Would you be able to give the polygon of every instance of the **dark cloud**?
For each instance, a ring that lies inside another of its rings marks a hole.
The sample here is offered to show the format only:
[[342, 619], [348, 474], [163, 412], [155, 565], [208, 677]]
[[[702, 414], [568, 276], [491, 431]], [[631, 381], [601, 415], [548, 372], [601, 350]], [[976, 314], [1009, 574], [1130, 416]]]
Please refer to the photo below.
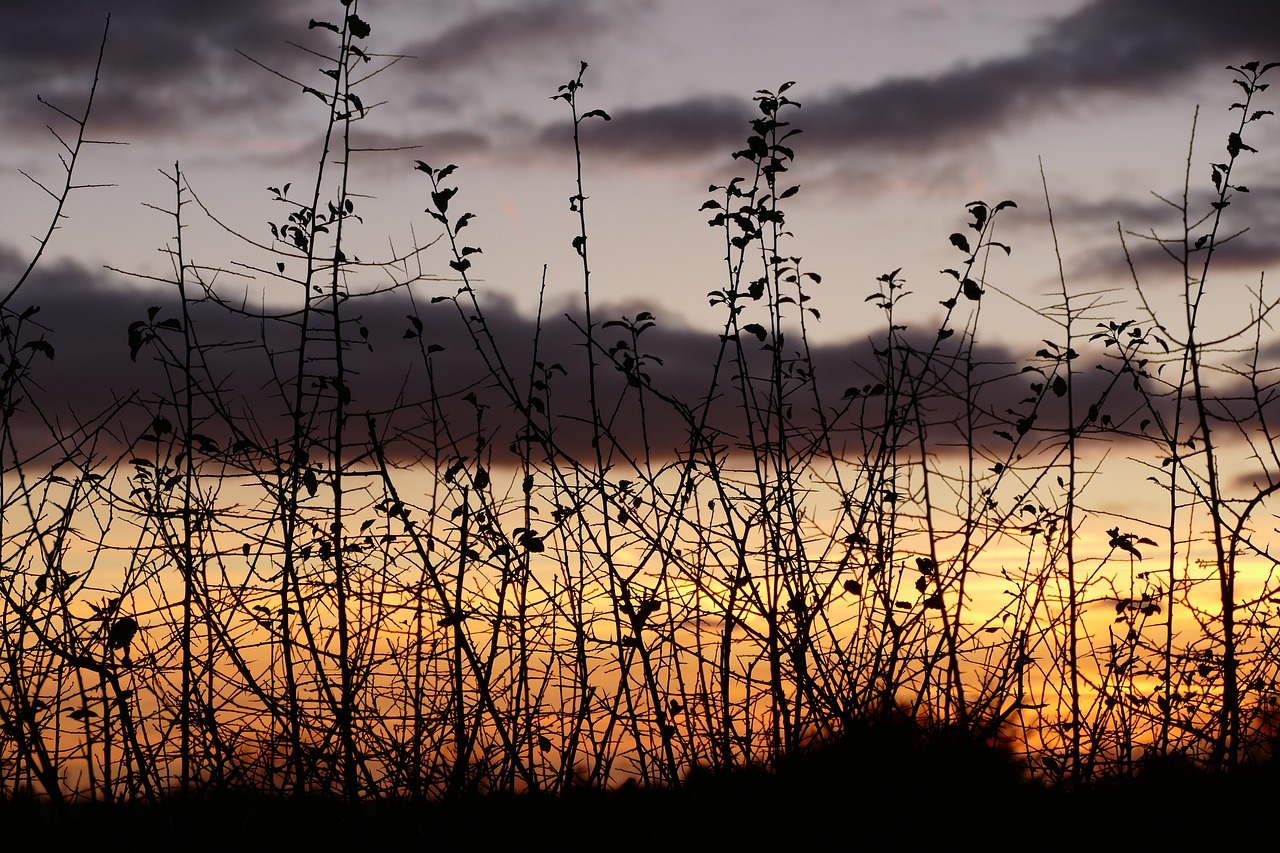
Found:
[[492, 67], [496, 64], [525, 58], [548, 50], [557, 54], [581, 41], [610, 31], [621, 16], [628, 13], [635, 4], [627, 3], [608, 5], [592, 4], [583, 0], [538, 0], [487, 11], [465, 19], [434, 36], [406, 45], [400, 51], [414, 57], [416, 68], [432, 74], [451, 73]]
[[298, 94], [286, 81], [264, 86], [266, 74], [235, 52], [239, 50], [282, 72], [315, 74], [316, 59], [286, 45], [286, 41], [320, 46], [324, 43], [306, 26], [320, 5], [312, 0], [282, 0], [266, 4], [252, 0], [225, 0], [216, 4], [159, 0], [124, 0], [106, 5], [90, 0], [54, 0], [50, 2], [9, 4], [0, 34], [0, 75], [11, 83], [0, 94], [0, 112], [10, 119], [23, 115], [25, 125], [51, 120], [52, 113], [35, 102], [37, 94], [75, 116], [83, 109], [107, 15], [111, 13], [104, 68], [94, 108], [94, 127], [98, 135], [143, 129], [173, 129], [196, 115], [265, 114]]
[[[602, 148], [607, 153], [640, 159], [680, 159], [712, 153], [723, 153], [741, 146], [745, 135], [744, 129], [753, 113], [748, 106], [732, 98], [703, 97], [677, 103], [613, 112], [608, 123], [592, 120], [585, 123], [582, 132], [592, 155]], [[565, 142], [572, 139], [572, 127], [566, 123], [548, 126], [540, 132], [539, 143], [557, 150], [564, 150]]]
[[[463, 163], [491, 151], [493, 144], [489, 137], [479, 132], [463, 129], [456, 129], [419, 133], [394, 133], [361, 130], [359, 124], [351, 133], [352, 165], [370, 171], [407, 173], [413, 169], [415, 160], [423, 160], [433, 165], [455, 162]], [[317, 137], [293, 150], [271, 157], [265, 161], [273, 165], [298, 165], [304, 163], [315, 164], [314, 153], [323, 149], [324, 137]]]
[[[483, 427], [496, 447], [506, 447], [526, 426], [497, 378], [495, 351], [509, 368], [518, 393], [528, 393], [536, 324], [502, 301], [484, 302], [482, 331], [469, 307], [460, 313], [451, 301], [432, 302], [432, 297], [455, 293], [456, 282], [421, 282], [413, 299], [403, 290], [351, 298], [345, 308], [352, 345], [345, 357], [353, 413], [371, 412], [396, 440], [392, 451], [405, 460], [421, 453], [434, 426], [447, 424], [459, 440], [473, 446], [476, 411], [467, 394], [483, 407]], [[40, 305], [41, 311], [20, 327], [10, 320], [21, 344], [44, 340], [54, 348], [52, 361], [28, 346], [35, 365], [14, 420], [25, 449], [47, 443], [52, 431], [68, 433], [121, 400], [133, 400], [111, 424], [104, 446], [119, 446], [144, 433], [158, 400], [173, 398], [170, 381], [149, 346], [130, 359], [128, 328], [156, 307], [154, 323], [181, 316], [173, 292], [130, 289], [121, 279], [64, 262], [38, 271], [11, 308]], [[671, 322], [658, 311], [657, 324], [639, 338], [652, 385], [641, 410], [634, 390], [602, 353], [599, 387], [607, 430], [626, 453], [667, 461], [688, 450], [691, 422], [705, 425], [717, 444], [730, 451], [748, 452], [737, 342], [722, 339], [718, 330], [696, 330]], [[973, 397], [959, 381], [965, 370], [951, 339], [921, 375], [920, 413], [939, 452], [968, 446], [958, 426], [972, 422], [979, 450], [997, 460], [1012, 447], [999, 433], [1013, 434], [1032, 406], [1028, 399], [1045, 394], [1029, 438], [1061, 436], [1066, 401], [1032, 386], [1040, 377], [1022, 369], [1044, 358], [1001, 345], [981, 344], [974, 351]], [[290, 378], [297, 373], [296, 318], [284, 315], [262, 322], [207, 303], [193, 306], [192, 327], [209, 354], [197, 378], [204, 389], [218, 388], [219, 408], [264, 446], [283, 441], [289, 436]], [[868, 439], [885, 430], [882, 398], [866, 395], [878, 381], [876, 341], [865, 339], [815, 347], [810, 355], [826, 421], [832, 425], [833, 452], [857, 456]], [[581, 459], [593, 456], [587, 420], [586, 354], [581, 329], [563, 313], [548, 311], [541, 323], [537, 360], [552, 369], [547, 410], [554, 412], [558, 446]], [[1097, 368], [1105, 350], [1099, 345], [1076, 363], [1078, 410], [1096, 403], [1114, 423], [1136, 430], [1145, 408], [1127, 377], [1115, 385], [1112, 373]], [[794, 441], [802, 447], [819, 426], [818, 412], [801, 373], [786, 380]], [[770, 355], [752, 333], [742, 334], [742, 358], [758, 401], [767, 398]], [[624, 357], [625, 327], [601, 325], [598, 343]], [[332, 368], [322, 344], [313, 347], [307, 369], [318, 383]], [[909, 329], [916, 352], [929, 352], [936, 337], [923, 323]], [[200, 431], [225, 439], [230, 434], [222, 417], [212, 417]], [[0, 258], [0, 272], [13, 273], [20, 261], [9, 252]], [[429, 374], [422, 355], [424, 344], [438, 347]], [[409, 314], [423, 322], [422, 338], [405, 335], [413, 326]], [[600, 309], [597, 323], [621, 313]], [[207, 399], [197, 407], [208, 416], [215, 409]], [[467, 325], [480, 332], [481, 346], [475, 346]], [[790, 343], [783, 354], [790, 360], [797, 354]], [[918, 355], [906, 362], [919, 372]], [[1215, 389], [1230, 398], [1232, 388]]]
[[[1086, 262], [1073, 271], [1075, 275], [1096, 277], [1113, 280], [1116, 275], [1130, 277], [1130, 264], [1142, 283], [1176, 284], [1184, 279], [1181, 261], [1181, 244], [1164, 245], [1146, 235], [1126, 235], [1128, 257], [1117, 241], [1113, 248], [1105, 252], [1091, 254]], [[1219, 244], [1210, 261], [1214, 273], [1232, 273], [1234, 281], [1243, 275], [1256, 282], [1258, 274], [1280, 263], [1280, 239], [1272, 233], [1255, 234], [1251, 231]], [[1191, 274], [1198, 277], [1204, 262], [1204, 251], [1191, 249]]]
[[[1058, 110], [1073, 99], [1100, 94], [1127, 94], [1148, 98], [1207, 66], [1280, 59], [1280, 5], [1268, 0], [1244, 0], [1215, 11], [1194, 0], [1096, 0], [1071, 15], [1051, 22], [1022, 54], [954, 68], [934, 76], [890, 79], [865, 88], [818, 97], [797, 95], [804, 107], [789, 118], [805, 130], [806, 151], [838, 151], [863, 146], [929, 151], [979, 139], [1049, 111]], [[701, 98], [654, 108], [615, 111], [612, 124], [588, 126], [592, 148], [638, 159], [686, 156], [691, 152], [719, 153], [745, 135], [742, 118], [753, 112], [745, 102], [736, 107], [718, 101], [710, 111]], [[556, 138], [564, 132], [548, 129], [543, 138]]]
[[461, 128], [416, 134], [397, 134], [373, 132], [352, 132], [352, 147], [369, 150], [402, 150], [413, 149], [417, 158], [429, 157], [434, 161], [448, 160], [462, 155], [487, 152], [491, 146], [489, 138], [481, 133]]
[[[1110, 245], [1103, 250], [1090, 253], [1086, 262], [1073, 273], [1109, 278], [1119, 274], [1128, 279], [1130, 260], [1140, 276], [1167, 273], [1181, 279], [1182, 212], [1154, 195], [1147, 201], [1112, 199], [1089, 203], [1072, 197], [1054, 201], [1054, 221], [1059, 226], [1087, 226], [1105, 235]], [[1219, 240], [1211, 260], [1214, 270], [1253, 273], [1274, 267], [1280, 260], [1280, 186], [1258, 183], [1247, 193], [1232, 193], [1219, 228]], [[1189, 199], [1190, 221], [1197, 224], [1192, 229], [1191, 244], [1212, 226], [1212, 205], [1219, 197], [1204, 190], [1192, 192]], [[1032, 211], [1019, 223], [1019, 227], [1042, 227], [1047, 218], [1043, 212]], [[1116, 236], [1116, 223], [1125, 231], [1129, 255], [1127, 260]], [[1192, 249], [1193, 269], [1203, 264], [1203, 253]], [[1164, 196], [1180, 203], [1182, 191]]]

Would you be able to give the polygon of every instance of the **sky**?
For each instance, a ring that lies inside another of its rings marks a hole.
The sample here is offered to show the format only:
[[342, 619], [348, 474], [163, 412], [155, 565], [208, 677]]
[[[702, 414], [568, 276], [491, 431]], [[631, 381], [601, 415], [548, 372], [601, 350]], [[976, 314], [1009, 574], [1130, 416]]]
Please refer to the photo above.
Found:
[[[1200, 106], [1190, 175], [1193, 203], [1208, 205], [1209, 163], [1220, 161], [1235, 120], [1230, 64], [1280, 59], [1280, 7], [1263, 0], [1209, 6], [1184, 0], [796, 0], [784, 5], [748, 0], [534, 0], [530, 2], [362, 0], [356, 9], [373, 28], [365, 48], [391, 64], [362, 85], [369, 114], [355, 129], [361, 153], [352, 168], [363, 224], [350, 236], [365, 259], [394, 255], [439, 234], [424, 211], [430, 190], [413, 161], [458, 165], [455, 207], [476, 213], [467, 240], [483, 249], [472, 269], [488, 309], [512, 341], [528, 341], [546, 267], [546, 323], [566, 359], [582, 286], [574, 250], [573, 164], [566, 106], [550, 97], [587, 62], [580, 108], [605, 110], [613, 120], [588, 125], [583, 160], [597, 318], [651, 311], [659, 322], [650, 342], [666, 358], [661, 378], [688, 400], [700, 387], [683, 366], [707, 363], [723, 318], [706, 294], [725, 285], [723, 238], [706, 225], [708, 188], [737, 176], [754, 92], [793, 81], [797, 195], [788, 201], [789, 250], [823, 278], [811, 294], [823, 317], [808, 330], [833, 389], [844, 388], [882, 319], [865, 301], [879, 275], [898, 268], [917, 296], [906, 311], [926, 334], [937, 329], [950, 280], [938, 272], [960, 260], [947, 236], [965, 228], [967, 202], [1015, 200], [996, 231], [1013, 253], [994, 260], [985, 282], [1002, 296], [984, 303], [984, 350], [993, 361], [1024, 362], [1042, 339], [1062, 334], [1041, 312], [1062, 299], [1040, 172], [1048, 184], [1067, 284], [1077, 294], [1104, 292], [1098, 316], [1124, 319], [1138, 311], [1116, 226], [1141, 234], [1177, 232], [1180, 217], [1160, 197], [1181, 198], [1196, 107]], [[21, 173], [56, 184], [58, 144], [47, 128], [68, 129], [36, 96], [74, 115], [83, 110], [108, 9], [112, 16], [88, 136], [120, 144], [86, 147], [76, 181], [104, 186], [76, 191], [37, 275], [13, 305], [38, 304], [58, 354], [45, 375], [50, 394], [64, 394], [82, 415], [149, 368], [130, 363], [124, 328], [173, 292], [147, 278], [166, 276], [174, 222], [154, 208], [172, 208], [175, 163], [209, 212], [245, 236], [267, 242], [267, 223], [283, 216], [267, 186], [307, 186], [318, 155], [324, 108], [291, 80], [314, 84], [328, 33], [307, 23], [341, 16], [337, 0], [170, 2], [163, 0], [51, 0], [10, 9], [0, 39], [0, 118], [7, 138], [0, 152], [0, 268], [8, 280], [25, 266], [52, 209], [48, 196]], [[1223, 250], [1217, 273], [1245, 295], [1280, 258], [1280, 122], [1257, 122], [1246, 141], [1260, 151], [1241, 165], [1251, 193], [1237, 196], [1229, 223], [1253, 229]], [[192, 261], [223, 269], [215, 284], [225, 296], [278, 305], [297, 297], [235, 262], [254, 263], [253, 251], [189, 206], [185, 248]], [[405, 311], [401, 301], [373, 299], [362, 308], [376, 346], [363, 363], [374, 396], [394, 394]], [[1130, 238], [1137, 269], [1159, 304], [1176, 295], [1174, 272], [1153, 242]], [[1247, 297], [1213, 301], [1210, 324], [1232, 325], [1247, 308]], [[422, 254], [423, 272], [447, 278], [449, 256], [438, 245]], [[419, 300], [456, 291], [456, 282], [418, 284]]]

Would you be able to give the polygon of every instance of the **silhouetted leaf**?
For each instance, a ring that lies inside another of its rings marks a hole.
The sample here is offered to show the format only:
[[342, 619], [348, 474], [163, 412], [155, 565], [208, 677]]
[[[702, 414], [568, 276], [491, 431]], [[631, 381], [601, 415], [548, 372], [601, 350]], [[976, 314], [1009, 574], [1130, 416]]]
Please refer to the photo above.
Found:
[[107, 644], [108, 649], [127, 649], [139, 629], [138, 623], [131, 617], [125, 616], [115, 622], [108, 633]]
[[28, 349], [34, 352], [38, 352], [44, 355], [51, 360], [54, 358], [54, 348], [50, 343], [42, 339], [34, 341], [31, 341], [23, 345], [22, 349]]
[[431, 198], [433, 203], [441, 214], [447, 213], [449, 201], [457, 192], [456, 188], [444, 188], [431, 192]]
[[988, 216], [988, 209], [984, 202], [971, 202], [968, 207], [975, 220], [970, 226], [975, 231], [981, 232], [986, 223]]
[[1229, 134], [1227, 148], [1229, 155], [1233, 158], [1237, 157], [1242, 151], [1247, 151], [1256, 153], [1256, 149], [1244, 143], [1239, 133], [1233, 132]]
[[964, 252], [968, 253], [971, 251], [969, 243], [965, 235], [957, 232], [950, 235], [950, 242], [955, 246]]
[[371, 33], [370, 25], [354, 14], [350, 14], [347, 18], [348, 27], [351, 33], [355, 38], [364, 39], [368, 37]]

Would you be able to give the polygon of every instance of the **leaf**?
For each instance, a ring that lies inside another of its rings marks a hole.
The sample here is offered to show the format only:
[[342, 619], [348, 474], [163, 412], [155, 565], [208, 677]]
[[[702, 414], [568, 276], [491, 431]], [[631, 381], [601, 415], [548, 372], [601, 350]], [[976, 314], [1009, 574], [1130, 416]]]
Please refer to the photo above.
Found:
[[767, 333], [762, 325], [754, 323], [743, 327], [743, 331], [753, 334], [759, 341], [763, 342], [767, 338]]
[[1239, 133], [1233, 132], [1229, 134], [1227, 148], [1229, 154], [1232, 158], [1236, 158], [1242, 151], [1246, 151], [1256, 153], [1256, 149], [1244, 143]]
[[353, 13], [347, 17], [347, 25], [352, 35], [356, 38], [363, 39], [368, 38], [371, 33], [371, 26]]
[[970, 226], [975, 231], [981, 232], [988, 218], [988, 208], [983, 202], [973, 202], [968, 206], [970, 214], [974, 216], [975, 220]]
[[308, 467], [304, 472], [302, 480], [305, 489], [310, 497], [314, 497], [318, 490], [318, 479], [314, 469]]
[[950, 242], [965, 253], [970, 253], [971, 249], [968, 241], [965, 235], [957, 232], [950, 235]]
[[584, 113], [581, 117], [582, 120], [595, 117], [603, 118], [606, 122], [611, 120], [610, 114], [601, 109], [594, 109]]
[[108, 634], [107, 643], [108, 649], [127, 649], [139, 629], [138, 623], [131, 617], [125, 616], [116, 621]]
[[54, 350], [53, 345], [42, 339], [26, 343], [22, 348], [27, 349], [44, 354], [51, 361], [54, 357]]
[[972, 301], [978, 301], [981, 297], [983, 292], [976, 282], [966, 277], [962, 284], [964, 297]]
[[430, 194], [433, 203], [441, 214], [447, 213], [449, 202], [452, 197], [456, 194], [456, 188], [443, 188]]
[[314, 19], [310, 19], [308, 25], [308, 29], [313, 29], [318, 27], [330, 30], [336, 33], [340, 33], [339, 27], [330, 22], [322, 21], [318, 21]]

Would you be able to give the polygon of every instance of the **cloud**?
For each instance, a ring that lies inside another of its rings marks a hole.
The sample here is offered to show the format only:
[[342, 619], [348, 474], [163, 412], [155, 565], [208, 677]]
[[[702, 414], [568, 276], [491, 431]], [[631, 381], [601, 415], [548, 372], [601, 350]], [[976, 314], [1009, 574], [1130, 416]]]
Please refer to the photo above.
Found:
[[[638, 159], [678, 159], [721, 152], [742, 146], [745, 135], [745, 126], [753, 114], [749, 107], [732, 98], [700, 97], [681, 102], [613, 112], [608, 123], [590, 119], [582, 126], [582, 134], [593, 156], [603, 146], [604, 152], [612, 155]], [[572, 140], [572, 128], [568, 123], [549, 125], [539, 133], [538, 143], [556, 150], [563, 150], [566, 140]]]
[[[456, 161], [467, 162], [490, 153], [493, 147], [493, 141], [483, 133], [459, 128], [419, 133], [399, 133], [363, 130], [358, 124], [351, 134], [351, 161], [353, 166], [373, 173], [402, 175], [412, 170], [415, 160], [425, 160], [433, 165]], [[260, 160], [270, 165], [315, 165], [314, 153], [321, 150], [325, 141], [323, 135]]]
[[[1060, 226], [1090, 226], [1106, 236], [1108, 243], [1101, 251], [1090, 252], [1086, 263], [1074, 270], [1075, 274], [1112, 278], [1117, 274], [1129, 278], [1129, 259], [1140, 276], [1165, 273], [1181, 281], [1182, 214], [1179, 209], [1154, 196], [1147, 200], [1108, 199], [1094, 203], [1068, 197], [1054, 202], [1054, 221]], [[1280, 263], [1280, 185], [1256, 183], [1248, 193], [1232, 192], [1218, 232], [1220, 238], [1211, 261], [1214, 270], [1257, 274]], [[1191, 242], [1208, 233], [1213, 222], [1211, 206], [1218, 196], [1204, 190], [1192, 192], [1189, 199], [1190, 219], [1193, 224]], [[1017, 227], [1042, 227], [1048, 217], [1032, 209]], [[1116, 222], [1124, 229], [1130, 257], [1127, 261], [1116, 237]], [[1192, 249], [1192, 267], [1197, 273], [1204, 260], [1202, 251]], [[1177, 201], [1181, 199], [1181, 191], [1164, 197]]]
[[434, 36], [405, 45], [401, 52], [415, 57], [416, 67], [423, 72], [433, 74], [452, 73], [493, 67], [497, 63], [516, 61], [545, 52], [561, 53], [565, 48], [612, 30], [619, 19], [632, 11], [637, 4], [627, 3], [608, 5], [592, 4], [582, 0], [539, 0], [487, 11], [465, 19]]
[[[930, 152], [985, 138], [1009, 126], [1061, 108], [1069, 102], [1102, 94], [1127, 94], [1147, 98], [1207, 66], [1280, 58], [1280, 6], [1267, 0], [1245, 0], [1216, 12], [1193, 0], [1095, 0], [1072, 14], [1049, 22], [1041, 34], [1020, 54], [957, 67], [933, 76], [891, 78], [866, 87], [814, 97], [797, 96], [804, 108], [788, 118], [805, 130], [806, 151], [830, 153], [865, 147]], [[719, 153], [746, 135], [743, 119], [754, 112], [746, 101], [709, 103], [702, 97], [638, 110], [616, 110], [613, 123], [586, 127], [593, 150], [638, 158], [684, 157], [694, 152]], [[549, 128], [542, 133], [543, 141], [562, 136], [565, 131]]]
[[[546, 369], [550, 392], [538, 391], [536, 409], [553, 413], [558, 447], [580, 460], [593, 458], [584, 338], [576, 311], [547, 311], [539, 326], [504, 301], [486, 300], [481, 312], [431, 298], [455, 293], [454, 282], [422, 282], [411, 299], [406, 289], [350, 298], [344, 306], [350, 344], [344, 355], [351, 412], [358, 423], [370, 412], [393, 439], [389, 451], [400, 460], [465, 451], [457, 447], [429, 448], [434, 428], [447, 426], [473, 453], [476, 418], [501, 458], [527, 426], [505, 388], [527, 397], [534, 356]], [[145, 433], [162, 400], [173, 400], [173, 376], [156, 360], [163, 350], [149, 342], [131, 360], [129, 326], [150, 317], [159, 341], [177, 344], [177, 333], [157, 324], [182, 317], [173, 291], [138, 290], [112, 275], [64, 261], [39, 270], [11, 308], [39, 305], [41, 310], [14, 330], [21, 345], [43, 340], [52, 347], [52, 361], [38, 347], [21, 350], [34, 358], [32, 373], [13, 421], [22, 451], [47, 445], [52, 431], [69, 433], [121, 401], [129, 401], [99, 437], [99, 452], [126, 446]], [[753, 454], [743, 411], [769, 397], [770, 353], [751, 331], [726, 341], [716, 329], [697, 331], [661, 315], [639, 338], [648, 383], [643, 399], [607, 355], [622, 360], [632, 353], [627, 328], [610, 322], [640, 313], [597, 306], [598, 386], [609, 450], [664, 463], [688, 453], [692, 426], [730, 453]], [[926, 367], [919, 354], [931, 352], [937, 333], [921, 322], [908, 329], [910, 345], [894, 357], [919, 377], [919, 417], [929, 424], [929, 439], [938, 453], [962, 452], [971, 440], [991, 460], [1004, 459], [1021, 422], [1043, 396], [1026, 440], [1060, 441], [1065, 420], [1065, 401], [1044, 388], [1044, 377], [1022, 369], [1045, 358], [998, 344], [974, 347], [973, 389], [960, 382], [966, 368], [951, 337]], [[265, 321], [204, 302], [191, 306], [192, 327], [207, 355], [197, 374], [201, 388], [218, 391], [196, 405], [205, 420], [200, 432], [228, 441], [228, 419], [263, 447], [289, 440], [292, 379], [297, 369], [297, 316], [279, 312]], [[793, 370], [800, 343], [794, 333], [782, 351], [788, 362], [784, 383], [793, 446], [800, 451], [856, 457], [886, 429], [884, 397], [876, 395], [882, 342], [866, 338], [815, 347], [810, 354], [822, 410], [804, 373]], [[1100, 343], [1076, 362], [1077, 412], [1094, 405], [1115, 424], [1134, 431], [1148, 415], [1128, 376], [1116, 381]], [[332, 357], [322, 316], [316, 315], [317, 338], [309, 351], [307, 393], [332, 394]], [[1215, 391], [1223, 399], [1249, 400], [1246, 386], [1222, 381]], [[0, 255], [0, 273], [11, 274], [22, 259], [8, 251]], [[823, 420], [831, 426], [831, 445], [811, 446]], [[770, 432], [756, 429], [756, 442], [767, 441]], [[741, 376], [753, 376], [745, 398]], [[1124, 441], [1124, 436], [1107, 432], [1107, 441]], [[915, 407], [903, 410], [915, 422]]]
[[174, 129], [195, 116], [263, 116], [298, 94], [289, 84], [263, 85], [266, 72], [256, 69], [235, 51], [242, 51], [285, 73], [314, 73], [315, 59], [287, 46], [286, 41], [321, 44], [319, 35], [307, 31], [307, 23], [316, 4], [302, 0], [262, 3], [251, 0], [228, 0], [218, 3], [174, 3], [167, 0], [120, 0], [107, 6], [90, 0], [55, 0], [49, 3], [22, 3], [5, 10], [5, 25], [0, 31], [0, 76], [10, 82], [0, 93], [0, 115], [11, 122], [20, 117], [24, 125], [47, 122], [56, 116], [36, 102], [36, 94], [77, 116], [86, 100], [108, 10], [111, 14], [103, 71], [93, 115], [95, 135]]

